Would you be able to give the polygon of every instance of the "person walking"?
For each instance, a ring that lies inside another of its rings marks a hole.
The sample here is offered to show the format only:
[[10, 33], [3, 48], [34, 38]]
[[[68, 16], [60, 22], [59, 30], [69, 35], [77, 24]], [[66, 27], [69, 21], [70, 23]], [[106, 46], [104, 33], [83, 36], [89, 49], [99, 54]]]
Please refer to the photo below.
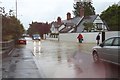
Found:
[[83, 38], [82, 34], [79, 34], [77, 38], [80, 44], [81, 42], [82, 44]]
[[99, 45], [100, 37], [100, 33], [96, 36], [97, 44], [98, 45]]

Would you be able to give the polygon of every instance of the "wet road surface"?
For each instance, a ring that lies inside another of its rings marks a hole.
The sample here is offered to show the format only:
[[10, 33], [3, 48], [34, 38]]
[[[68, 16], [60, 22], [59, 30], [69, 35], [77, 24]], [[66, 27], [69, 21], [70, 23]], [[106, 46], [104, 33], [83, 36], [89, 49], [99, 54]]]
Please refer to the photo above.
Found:
[[67, 42], [62, 42], [54, 41], [44, 40], [40, 42], [36, 41], [33, 42], [33, 48], [34, 46], [32, 53], [33, 51], [35, 61], [39, 69], [39, 71], [42, 75], [42, 77], [47, 78], [113, 78], [118, 77], [118, 72], [119, 68], [118, 66], [106, 63], [95, 64], [93, 61], [91, 53], [91, 49], [94, 44], [83, 44]]
[[[4, 60], [5, 63], [3, 65], [4, 68], [8, 68], [3, 71], [4, 75], [3, 77], [12, 78], [114, 78], [118, 77], [120, 71], [119, 66], [114, 65], [103, 62], [99, 63], [100, 64], [95, 64], [93, 61], [91, 53], [92, 46], [97, 45], [95, 44], [82, 44], [70, 42], [64, 42], [52, 41], [48, 40], [34, 41], [30, 38], [26, 38], [27, 40], [27, 45], [21, 45], [16, 48], [14, 52], [10, 58]], [[6, 66], [6, 64], [9, 64], [10, 67]], [[22, 65], [23, 64], [25, 65]]]
[[30, 45], [18, 45], [10, 56], [3, 59], [2, 62], [2, 78], [39, 78], [41, 77], [39, 73], [38, 69], [33, 58], [33, 53], [32, 55], [30, 47], [27, 47]]

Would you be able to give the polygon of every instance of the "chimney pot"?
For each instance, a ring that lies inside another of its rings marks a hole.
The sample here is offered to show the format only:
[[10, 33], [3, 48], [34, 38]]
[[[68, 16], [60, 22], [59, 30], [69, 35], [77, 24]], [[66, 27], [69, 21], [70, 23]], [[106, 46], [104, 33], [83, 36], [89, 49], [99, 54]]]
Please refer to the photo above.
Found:
[[57, 23], [60, 24], [61, 24], [61, 17], [58, 17], [57, 19]]
[[71, 18], [71, 13], [69, 11], [67, 14], [67, 20], [70, 20]]
[[85, 7], [81, 6], [80, 11], [80, 17], [83, 17], [84, 15], [84, 8]]

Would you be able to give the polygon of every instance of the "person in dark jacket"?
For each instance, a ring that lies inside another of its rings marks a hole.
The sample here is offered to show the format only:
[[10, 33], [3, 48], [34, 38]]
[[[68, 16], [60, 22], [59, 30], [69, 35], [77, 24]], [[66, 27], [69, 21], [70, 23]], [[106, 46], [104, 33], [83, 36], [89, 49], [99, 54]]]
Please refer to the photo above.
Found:
[[97, 44], [98, 45], [99, 45], [100, 37], [100, 33], [96, 36]]
[[77, 38], [79, 41], [79, 43], [82, 43], [83, 39], [83, 38], [82, 34], [79, 34]]

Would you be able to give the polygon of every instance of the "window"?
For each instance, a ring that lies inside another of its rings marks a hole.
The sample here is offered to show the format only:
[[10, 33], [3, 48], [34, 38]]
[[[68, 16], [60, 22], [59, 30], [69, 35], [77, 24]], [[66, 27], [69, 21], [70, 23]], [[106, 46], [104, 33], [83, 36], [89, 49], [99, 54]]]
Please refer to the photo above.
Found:
[[120, 46], [120, 38], [116, 38], [113, 43], [113, 46]]
[[102, 30], [102, 23], [96, 23], [97, 27], [98, 30]]
[[111, 38], [109, 39], [104, 42], [104, 46], [111, 46], [114, 38]]

